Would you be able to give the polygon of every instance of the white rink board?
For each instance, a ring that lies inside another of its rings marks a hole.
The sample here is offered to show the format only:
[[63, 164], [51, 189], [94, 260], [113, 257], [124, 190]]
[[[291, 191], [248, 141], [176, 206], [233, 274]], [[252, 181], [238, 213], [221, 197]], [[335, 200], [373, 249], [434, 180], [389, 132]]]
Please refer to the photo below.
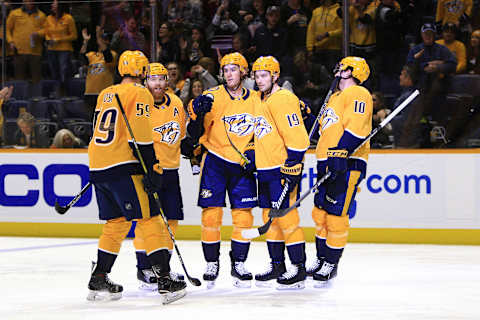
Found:
[[[468, 153], [398, 153], [387, 153], [371, 154], [366, 179], [360, 184], [361, 190], [357, 197], [358, 203], [356, 215], [351, 221], [352, 227], [363, 228], [411, 228], [480, 229], [480, 198], [475, 196], [476, 190], [480, 190], [479, 170], [480, 166], [480, 154]], [[73, 208], [66, 214], [62, 216], [55, 213], [52, 201], [56, 196], [75, 196], [80, 190], [82, 185], [80, 176], [76, 173], [66, 173], [63, 166], [68, 165], [73, 172], [78, 168], [83, 170], [84, 180], [89, 178], [85, 174], [88, 164], [88, 155], [84, 153], [25, 153], [8, 152], [0, 154], [0, 222], [28, 222], [99, 223], [94, 191], [86, 206]], [[198, 225], [200, 221], [200, 209], [196, 206], [199, 176], [193, 176], [188, 161], [182, 159], [180, 174], [185, 215], [184, 225]], [[306, 157], [302, 189], [306, 190], [315, 182], [315, 155], [310, 153]], [[311, 216], [314, 196], [310, 195], [300, 207], [301, 221], [302, 226], [314, 226]], [[231, 217], [225, 209], [224, 225], [231, 225]], [[255, 224], [261, 224], [260, 211], [255, 209]], [[19, 206], [17, 199], [29, 203]], [[60, 204], [67, 204], [67, 200]]]

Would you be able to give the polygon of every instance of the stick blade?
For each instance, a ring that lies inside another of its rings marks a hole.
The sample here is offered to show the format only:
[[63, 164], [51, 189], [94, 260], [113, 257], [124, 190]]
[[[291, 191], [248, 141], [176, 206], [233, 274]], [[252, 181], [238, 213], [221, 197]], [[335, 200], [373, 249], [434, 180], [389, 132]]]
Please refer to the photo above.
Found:
[[252, 239], [257, 237], [261, 235], [260, 234], [257, 228], [252, 228], [250, 229], [242, 230], [242, 232], [241, 233], [243, 238], [248, 239]]
[[201, 286], [201, 283], [199, 279], [195, 278], [189, 278], [190, 283], [193, 285], [199, 287], [197, 286]]
[[57, 213], [61, 214], [65, 214], [65, 213], [68, 209], [67, 207], [63, 207], [59, 205], [58, 200], [56, 200], [55, 203], [55, 209]]

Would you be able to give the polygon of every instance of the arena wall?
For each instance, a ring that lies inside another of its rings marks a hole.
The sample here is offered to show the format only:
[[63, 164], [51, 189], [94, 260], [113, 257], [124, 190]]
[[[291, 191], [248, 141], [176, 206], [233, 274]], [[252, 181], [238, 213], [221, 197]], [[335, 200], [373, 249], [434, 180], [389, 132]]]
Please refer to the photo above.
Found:
[[[398, 150], [372, 151], [366, 179], [360, 185], [361, 191], [357, 197], [357, 208], [351, 222], [350, 242], [408, 243], [463, 244], [480, 244], [480, 197], [475, 195], [480, 188], [480, 150], [476, 149], [460, 150]], [[79, 202], [64, 215], [57, 214], [53, 207], [57, 197], [62, 205], [66, 205], [88, 181], [88, 156], [85, 150], [5, 150], [0, 151], [1, 162], [0, 169], [0, 236], [88, 237], [98, 237], [101, 229], [93, 187], [88, 191]], [[178, 239], [200, 239], [200, 210], [196, 205], [199, 176], [193, 176], [187, 160], [182, 160], [180, 171], [185, 217], [178, 231]], [[311, 242], [314, 238], [314, 225], [310, 215], [313, 203], [313, 196], [309, 196], [300, 207], [301, 223], [305, 228], [306, 238]], [[310, 151], [307, 155], [302, 186], [304, 192], [315, 183], [315, 155]], [[228, 239], [231, 232], [231, 216], [226, 208], [221, 237]], [[260, 210], [254, 209], [255, 225], [261, 225]]]

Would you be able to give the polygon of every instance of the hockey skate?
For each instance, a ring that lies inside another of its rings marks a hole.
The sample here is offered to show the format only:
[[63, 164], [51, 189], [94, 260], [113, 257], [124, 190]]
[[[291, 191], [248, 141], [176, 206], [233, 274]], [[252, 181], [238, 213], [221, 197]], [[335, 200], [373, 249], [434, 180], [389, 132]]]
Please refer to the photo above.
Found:
[[304, 289], [305, 287], [306, 273], [305, 266], [302, 262], [302, 264], [293, 264], [289, 270], [281, 275], [277, 280], [279, 286], [276, 288], [279, 290], [293, 290]]
[[215, 282], [218, 276], [219, 272], [219, 261], [214, 261], [216, 262], [207, 262], [207, 265], [206, 270], [203, 276], [203, 280], [205, 280], [207, 284], [207, 289], [211, 289], [215, 286]]
[[251, 286], [251, 281], [253, 278], [252, 274], [245, 268], [245, 263], [242, 261], [236, 261], [234, 260], [232, 251], [230, 251], [231, 265], [231, 272], [233, 283], [234, 286], [240, 288], [250, 288]]
[[158, 287], [158, 291], [162, 298], [162, 304], [169, 304], [182, 298], [186, 295], [186, 282], [179, 280], [173, 280], [169, 273], [162, 273], [160, 268], [157, 266], [152, 266], [152, 270], [157, 278]]
[[336, 277], [337, 273], [338, 264], [335, 264], [324, 261], [320, 270], [316, 272], [313, 276], [313, 278], [316, 282], [313, 287], [319, 288], [324, 287], [327, 282], [331, 282], [328, 280], [331, 280]]
[[92, 271], [90, 280], [88, 285], [89, 293], [86, 300], [93, 301], [101, 301], [118, 300], [122, 297], [123, 287], [120, 285], [113, 282], [109, 279], [108, 274], [104, 272], [100, 272], [96, 271], [96, 263], [92, 261]]
[[284, 273], [286, 272], [285, 262], [270, 262], [270, 263], [267, 270], [262, 273], [257, 274], [255, 275], [256, 285], [258, 287], [272, 287], [274, 283], [274, 281], [278, 278]]
[[142, 269], [144, 270], [137, 269], [137, 278], [139, 281], [139, 289], [142, 290], [148, 290], [152, 291], [157, 290], [158, 286], [157, 283], [157, 279], [155, 275], [152, 270], [153, 269]]
[[315, 257], [315, 259], [313, 263], [309, 266], [306, 269], [307, 278], [308, 277], [313, 277], [313, 274], [319, 271], [324, 261], [324, 259], [323, 257], [319, 259], [318, 257]]

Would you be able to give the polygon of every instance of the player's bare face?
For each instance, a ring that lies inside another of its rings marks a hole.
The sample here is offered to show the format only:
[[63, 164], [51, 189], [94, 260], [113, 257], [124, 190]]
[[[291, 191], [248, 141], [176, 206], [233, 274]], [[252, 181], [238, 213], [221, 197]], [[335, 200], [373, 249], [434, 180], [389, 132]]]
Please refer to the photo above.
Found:
[[230, 64], [229, 65], [225, 65], [223, 68], [223, 72], [227, 87], [234, 90], [238, 88], [240, 84], [241, 80], [241, 72], [239, 66]]
[[162, 98], [165, 93], [165, 92], [167, 85], [167, 81], [165, 76], [161, 75], [159, 76], [151, 76], [147, 78], [147, 87], [151, 93], [154, 98], [154, 100], [158, 100]]
[[271, 75], [269, 71], [259, 70], [261, 71], [255, 71], [255, 81], [258, 87], [261, 92], [268, 92], [272, 87], [272, 79]]

